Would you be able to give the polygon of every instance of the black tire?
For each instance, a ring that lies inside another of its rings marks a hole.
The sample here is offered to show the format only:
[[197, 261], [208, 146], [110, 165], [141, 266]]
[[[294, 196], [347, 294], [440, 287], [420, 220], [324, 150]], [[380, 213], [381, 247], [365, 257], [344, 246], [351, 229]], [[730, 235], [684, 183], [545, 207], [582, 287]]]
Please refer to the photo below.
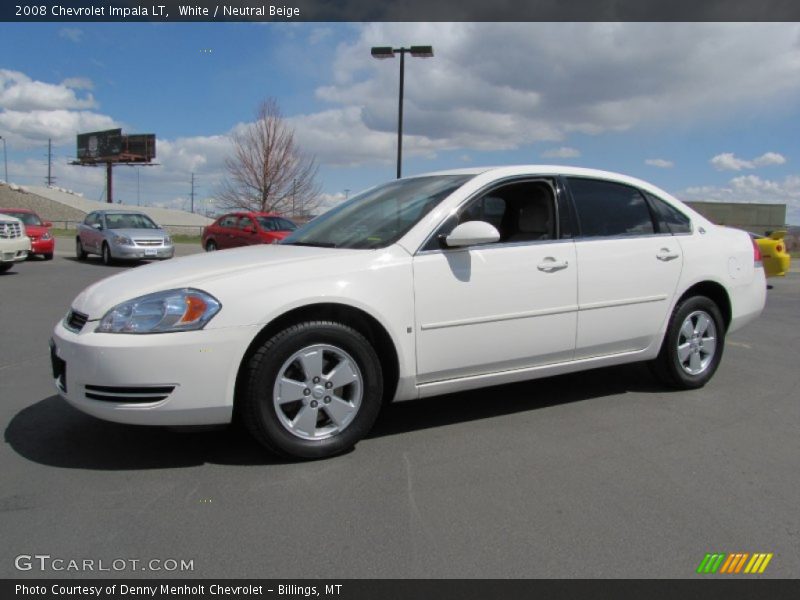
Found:
[[80, 237], [76, 237], [76, 256], [77, 260], [82, 261], [86, 259], [87, 255], [83, 247], [81, 242]]
[[[334, 456], [350, 449], [370, 431], [381, 408], [383, 387], [381, 366], [373, 347], [359, 332], [341, 323], [321, 321], [299, 323], [282, 331], [266, 342], [250, 357], [247, 365], [246, 382], [239, 403], [240, 415], [249, 432], [262, 444], [278, 454], [301, 459], [316, 459]], [[295, 401], [287, 402], [278, 409], [275, 397], [278, 378], [295, 369], [299, 383], [310, 377], [304, 373], [299, 361], [289, 362], [303, 350], [315, 350], [311, 347], [334, 350], [319, 350], [323, 381], [316, 384], [304, 383], [314, 389], [295, 393], [304, 395]], [[360, 388], [360, 401], [351, 400], [357, 407], [350, 410], [353, 414], [348, 423], [339, 429], [327, 407], [334, 408], [339, 396], [345, 397], [351, 385]], [[302, 439], [303, 431], [293, 432], [287, 422], [299, 420], [300, 412], [308, 410], [313, 405], [313, 434], [323, 436], [326, 428], [335, 430], [326, 437]], [[322, 388], [339, 365], [346, 363], [350, 366], [350, 358], [358, 368], [350, 371], [353, 383], [327, 392]], [[290, 411], [296, 407], [298, 411], [292, 416]], [[326, 365], [333, 365], [326, 373]], [[338, 358], [344, 358], [341, 362], [334, 362]], [[324, 398], [315, 394], [326, 394]]]
[[4, 273], [11, 269], [14, 264], [15, 263], [9, 262], [5, 262], [7, 263], [0, 263], [0, 273]]
[[217, 250], [217, 246], [215, 242], [213, 240], [209, 240], [206, 244], [205, 249], [207, 252], [212, 252]]
[[[694, 296], [683, 300], [675, 308], [670, 318], [659, 356], [650, 363], [651, 369], [661, 382], [671, 387], [679, 389], [694, 389], [702, 387], [712, 378], [720, 363], [723, 354], [725, 341], [725, 324], [718, 306], [710, 298], [703, 296]], [[710, 320], [711, 325], [706, 328], [705, 333], [697, 334], [703, 328], [696, 319], [701, 315]], [[684, 348], [686, 359], [682, 358], [679, 347]], [[708, 351], [713, 336], [713, 353]], [[691, 328], [695, 331], [691, 337], [686, 335]], [[696, 369], [692, 369], [692, 359], [695, 363]]]
[[52, 260], [54, 255], [52, 254], [54, 253], [48, 253], [43, 255], [44, 260], [47, 261]]
[[103, 241], [101, 252], [101, 256], [103, 264], [107, 266], [110, 266], [114, 264], [114, 260], [111, 254], [110, 249], [107, 243]]

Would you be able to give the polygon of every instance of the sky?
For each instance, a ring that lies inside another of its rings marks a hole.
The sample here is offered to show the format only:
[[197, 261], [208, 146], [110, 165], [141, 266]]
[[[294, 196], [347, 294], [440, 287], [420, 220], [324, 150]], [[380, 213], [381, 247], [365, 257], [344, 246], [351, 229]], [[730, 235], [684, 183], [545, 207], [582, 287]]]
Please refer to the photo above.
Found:
[[125, 133], [156, 133], [158, 167], [114, 168], [115, 200], [188, 209], [192, 172], [195, 178], [196, 210], [215, 210], [214, 196], [224, 178], [231, 133], [252, 121], [260, 101], [274, 96], [304, 151], [316, 157], [325, 207], [395, 176], [399, 60], [373, 60], [370, 46], [433, 45], [434, 58], [406, 58], [403, 175], [451, 168], [519, 164], [564, 164], [612, 170], [648, 180], [681, 199], [786, 203], [788, 223], [800, 225], [800, 23], [0, 23], [0, 136], [6, 139], [9, 181], [23, 185], [43, 185], [47, 170], [47, 141], [52, 138], [56, 184], [96, 200], [105, 199], [105, 169], [73, 166], [76, 133], [121, 127]]

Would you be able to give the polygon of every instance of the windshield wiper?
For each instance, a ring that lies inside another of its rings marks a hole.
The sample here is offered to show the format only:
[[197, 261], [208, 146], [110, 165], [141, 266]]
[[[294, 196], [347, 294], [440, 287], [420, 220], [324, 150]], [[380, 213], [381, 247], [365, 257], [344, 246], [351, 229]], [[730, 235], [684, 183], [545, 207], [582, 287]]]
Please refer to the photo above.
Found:
[[335, 248], [338, 246], [334, 243], [330, 242], [313, 242], [295, 241], [290, 242], [281, 242], [281, 245], [292, 245], [303, 246], [316, 247], [331, 248]]

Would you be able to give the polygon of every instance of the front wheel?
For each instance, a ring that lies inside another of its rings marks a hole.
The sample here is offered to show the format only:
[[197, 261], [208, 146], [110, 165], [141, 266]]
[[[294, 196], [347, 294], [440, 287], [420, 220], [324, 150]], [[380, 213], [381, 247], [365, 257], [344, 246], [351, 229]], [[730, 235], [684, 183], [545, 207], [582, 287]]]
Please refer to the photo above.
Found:
[[207, 252], [212, 252], [217, 250], [217, 246], [215, 242], [213, 240], [209, 240], [206, 244], [205, 248]]
[[76, 243], [75, 248], [76, 256], [77, 260], [82, 261], [86, 259], [87, 255], [83, 247], [80, 237], [76, 237]]
[[724, 348], [725, 325], [718, 307], [712, 300], [704, 296], [696, 296], [685, 299], [677, 305], [670, 319], [665, 337], [659, 355], [652, 363], [652, 367], [658, 378], [668, 385], [681, 389], [695, 389], [703, 386], [711, 379], [720, 363]]
[[109, 245], [105, 242], [103, 242], [101, 253], [102, 261], [104, 265], [109, 266], [113, 264], [113, 258], [110, 251]]
[[263, 344], [249, 359], [247, 381], [241, 400], [242, 415], [246, 426], [259, 442], [278, 453], [297, 458], [310, 459], [333, 456], [349, 449], [369, 432], [380, 410], [383, 385], [381, 365], [372, 346], [359, 332], [341, 323], [322, 321], [299, 323], [282, 331]]

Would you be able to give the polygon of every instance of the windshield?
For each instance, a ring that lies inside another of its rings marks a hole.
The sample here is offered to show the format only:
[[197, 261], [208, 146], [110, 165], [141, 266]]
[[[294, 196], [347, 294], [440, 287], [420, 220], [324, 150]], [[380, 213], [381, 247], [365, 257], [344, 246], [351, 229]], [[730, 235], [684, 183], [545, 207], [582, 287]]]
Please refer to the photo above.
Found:
[[473, 175], [441, 175], [392, 181], [364, 192], [306, 224], [285, 239], [281, 244], [347, 248], [372, 249], [385, 247], [397, 241], [442, 200], [470, 179]]
[[19, 211], [11, 211], [0, 209], [0, 213], [14, 217], [22, 221], [26, 225], [38, 226], [42, 224], [41, 220], [39, 218], [36, 214], [25, 212]]
[[106, 214], [106, 226], [110, 229], [158, 229], [158, 227], [148, 216], [141, 214], [132, 213], [130, 214]]
[[297, 229], [297, 225], [286, 219], [278, 217], [270, 217], [260, 216], [256, 218], [263, 231], [293, 231]]

